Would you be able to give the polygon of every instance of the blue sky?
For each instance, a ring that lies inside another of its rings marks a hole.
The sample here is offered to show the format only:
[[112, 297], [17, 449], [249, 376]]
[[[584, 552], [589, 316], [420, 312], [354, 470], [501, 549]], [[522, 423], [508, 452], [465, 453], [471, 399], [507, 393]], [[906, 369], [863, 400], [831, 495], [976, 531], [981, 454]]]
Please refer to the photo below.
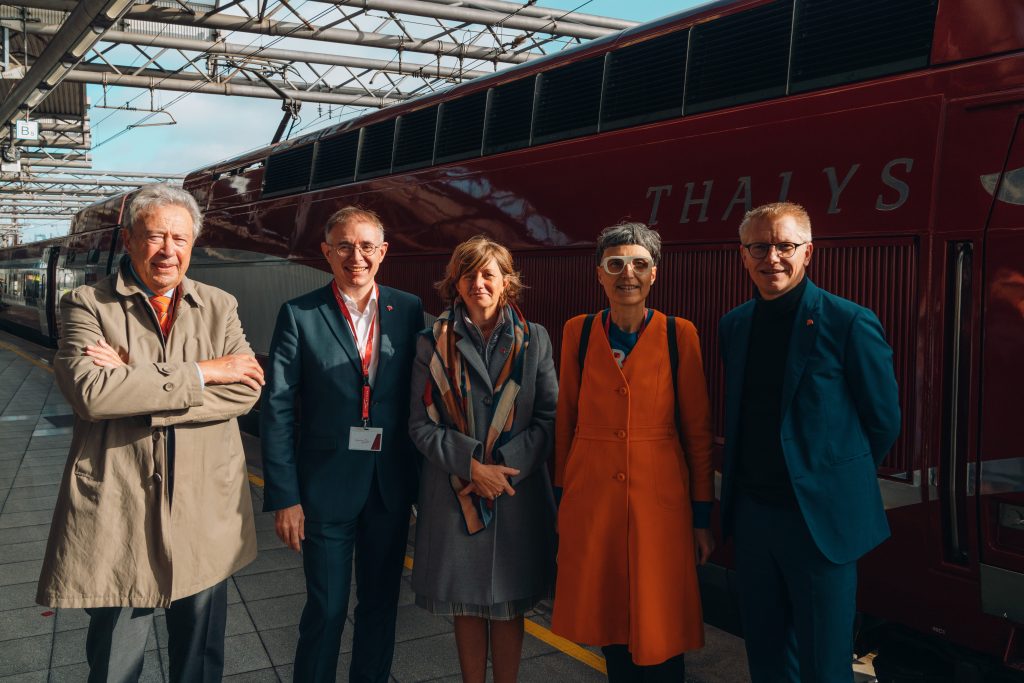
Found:
[[[101, 86], [88, 86], [88, 93], [92, 106], [90, 116], [93, 133], [93, 168], [104, 170], [143, 170], [170, 173], [184, 173], [263, 145], [270, 141], [282, 116], [281, 104], [276, 100], [191, 94], [168, 107], [177, 124], [126, 129], [129, 125], [139, 122], [146, 114], [99, 107], [105, 102]], [[538, 5], [644, 22], [702, 3], [698, 0], [539, 0]], [[150, 94], [142, 89], [109, 88], [105, 103], [113, 108], [129, 102], [131, 106], [149, 108]], [[312, 103], [304, 103], [301, 113], [301, 121], [296, 128], [306, 132], [340, 121], [341, 117], [329, 120], [324, 117], [325, 110]], [[56, 224], [25, 229], [24, 239], [29, 240], [67, 231]], [[156, 107], [167, 106], [180, 97], [182, 93], [157, 91], [153, 96]], [[138, 64], [142, 58], [128, 47], [115, 63]], [[227, 36], [228, 41], [247, 44], [253, 41], [253, 35]], [[306, 41], [294, 41], [293, 49], [317, 50]], [[158, 116], [152, 122], [169, 120], [166, 116]]]

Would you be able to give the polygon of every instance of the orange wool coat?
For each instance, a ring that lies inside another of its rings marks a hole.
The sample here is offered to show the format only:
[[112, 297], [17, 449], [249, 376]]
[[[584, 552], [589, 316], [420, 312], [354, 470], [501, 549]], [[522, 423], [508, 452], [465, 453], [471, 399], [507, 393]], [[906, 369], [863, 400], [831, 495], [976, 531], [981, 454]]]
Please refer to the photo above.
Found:
[[677, 317], [676, 336], [679, 351], [678, 396], [683, 434], [676, 436], [666, 317], [657, 310], [620, 371], [598, 315], [592, 326], [581, 386], [577, 357], [584, 316], [567, 321], [563, 335], [559, 395], [557, 407], [555, 481], [564, 488], [558, 516], [559, 552], [552, 630], [559, 635], [589, 645], [627, 644], [637, 665], [652, 665], [705, 644], [694, 553], [691, 500], [712, 501], [714, 493], [710, 412], [697, 332], [691, 322]]

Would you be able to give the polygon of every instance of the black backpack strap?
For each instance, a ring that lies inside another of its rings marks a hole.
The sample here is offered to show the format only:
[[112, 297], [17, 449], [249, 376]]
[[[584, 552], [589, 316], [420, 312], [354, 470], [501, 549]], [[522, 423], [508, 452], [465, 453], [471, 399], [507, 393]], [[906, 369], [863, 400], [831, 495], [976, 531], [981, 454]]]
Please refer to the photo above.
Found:
[[583, 371], [585, 363], [591, 330], [595, 316], [595, 314], [588, 314], [584, 319], [578, 350], [578, 358], [579, 378], [580, 386], [582, 385]]
[[681, 438], [682, 432], [681, 421], [678, 404], [678, 377], [679, 355], [676, 332], [676, 316], [667, 316], [667, 337], [673, 389], [674, 414], [677, 432]]

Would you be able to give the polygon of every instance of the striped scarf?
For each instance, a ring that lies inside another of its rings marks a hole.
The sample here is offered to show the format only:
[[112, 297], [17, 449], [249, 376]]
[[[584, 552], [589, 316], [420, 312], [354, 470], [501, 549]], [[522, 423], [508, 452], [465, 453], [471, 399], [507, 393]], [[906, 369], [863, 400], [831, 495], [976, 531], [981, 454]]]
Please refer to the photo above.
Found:
[[[469, 369], [456, 345], [461, 336], [453, 330], [456, 313], [453, 306], [439, 316], [430, 331], [434, 341], [434, 349], [429, 366], [432, 381], [427, 384], [423, 398], [427, 414], [435, 424], [448, 426], [472, 438], [477, 438], [473, 410], [472, 385]], [[529, 326], [522, 314], [513, 304], [505, 308], [510, 317], [514, 339], [512, 348], [493, 387], [492, 413], [480, 459], [483, 464], [494, 465], [493, 450], [507, 441], [514, 420], [516, 399], [521, 386], [526, 351], [530, 340]], [[462, 512], [467, 533], [473, 535], [487, 528], [493, 516], [493, 501], [472, 493], [466, 497], [457, 494], [471, 483], [452, 473], [449, 482]], [[443, 407], [444, 419], [438, 407]]]

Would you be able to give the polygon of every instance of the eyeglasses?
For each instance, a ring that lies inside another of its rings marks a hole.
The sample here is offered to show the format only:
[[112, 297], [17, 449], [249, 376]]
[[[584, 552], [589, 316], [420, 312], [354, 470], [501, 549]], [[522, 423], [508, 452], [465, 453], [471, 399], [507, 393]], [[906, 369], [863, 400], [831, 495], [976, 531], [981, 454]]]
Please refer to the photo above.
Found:
[[797, 243], [791, 242], [770, 243], [757, 242], [742, 245], [754, 259], [761, 260], [767, 257], [773, 246], [780, 258], [788, 259], [794, 255], [797, 249], [808, 242]]
[[383, 244], [376, 244], [368, 242], [364, 242], [357, 245], [352, 243], [344, 242], [336, 244], [327, 243], [338, 256], [344, 258], [349, 256], [357, 249], [364, 257], [372, 257]]
[[627, 265], [631, 265], [635, 274], [642, 275], [650, 271], [654, 264], [652, 258], [645, 256], [607, 256], [602, 259], [599, 265], [604, 271], [610, 275], [619, 275], [624, 271]]

